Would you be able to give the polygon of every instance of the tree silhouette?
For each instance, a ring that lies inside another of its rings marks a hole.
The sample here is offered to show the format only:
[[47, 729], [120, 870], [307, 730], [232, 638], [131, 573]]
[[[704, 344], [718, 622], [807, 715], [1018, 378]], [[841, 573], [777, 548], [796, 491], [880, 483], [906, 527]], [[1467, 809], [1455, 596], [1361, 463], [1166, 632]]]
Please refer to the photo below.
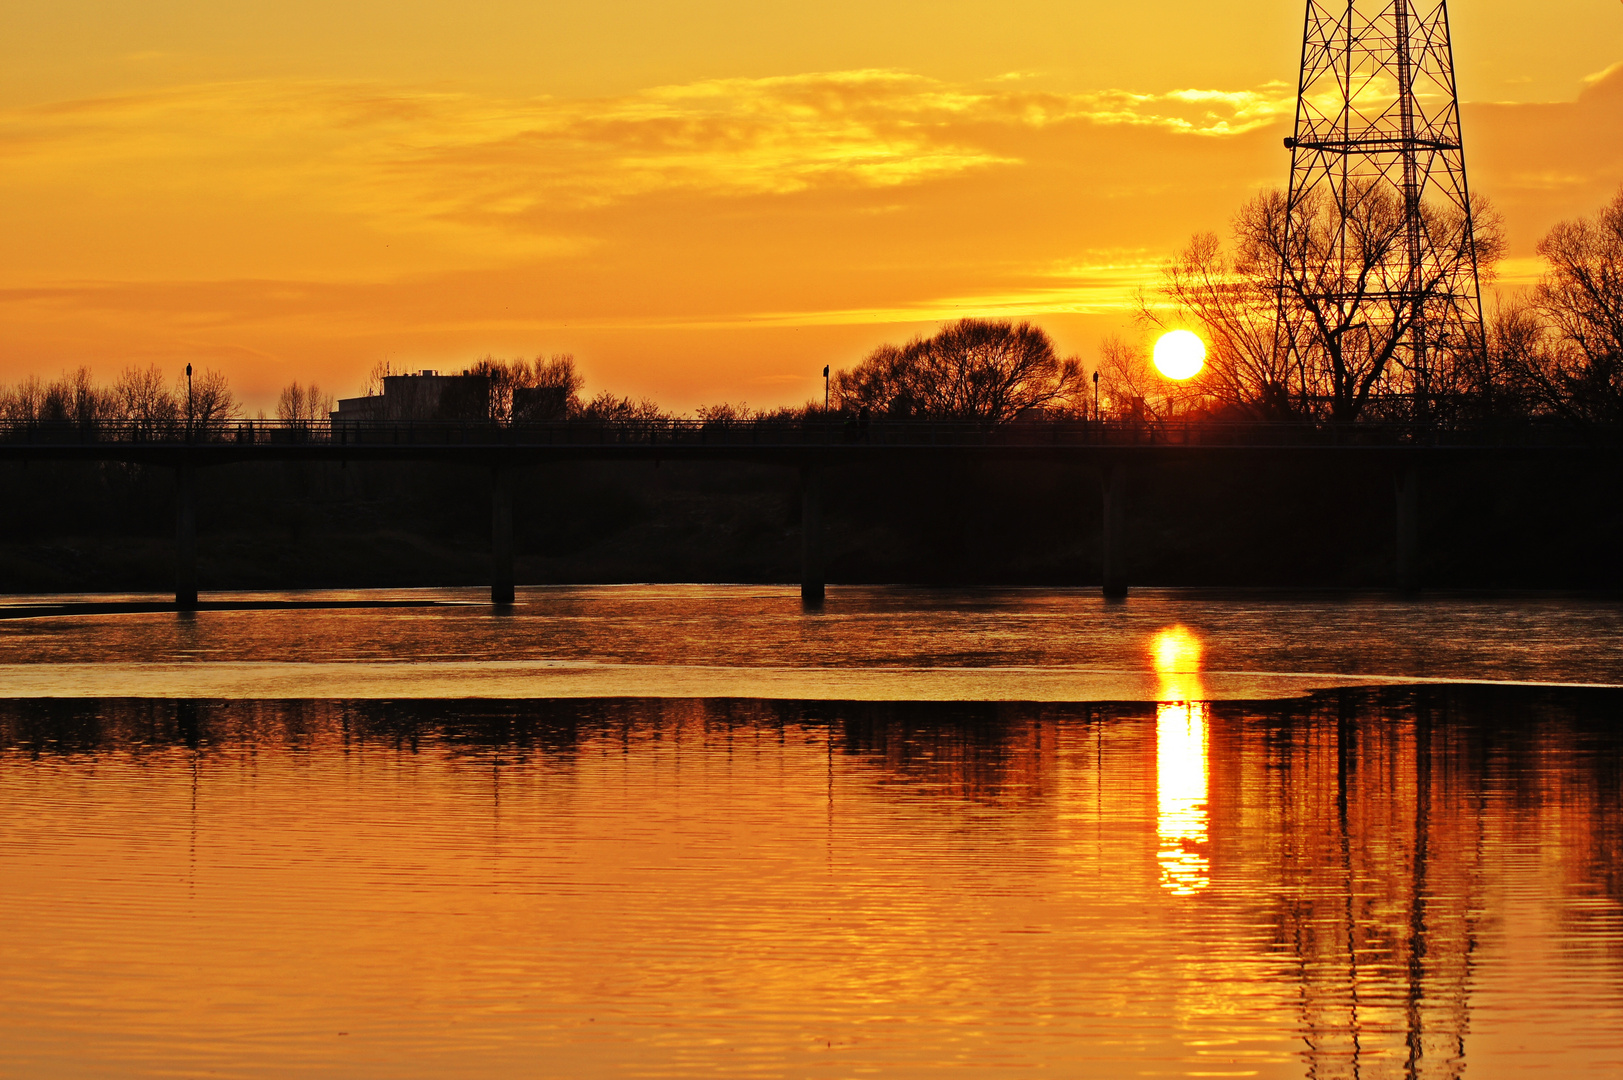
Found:
[[503, 360], [488, 356], [475, 363], [466, 373], [489, 378], [489, 417], [500, 422], [523, 420], [537, 421], [565, 419], [581, 410], [580, 392], [585, 384], [571, 354], [556, 354], [550, 357], [537, 356], [533, 362], [519, 358]]
[[[218, 432], [226, 422], [239, 414], [239, 406], [224, 374], [210, 369], [205, 369], [196, 374], [190, 389], [190, 422], [194, 434], [205, 434]], [[187, 391], [185, 376], [181, 375], [177, 384], [175, 395], [183, 401]]]
[[1534, 291], [1533, 306], [1547, 320], [1548, 340], [1522, 354], [1529, 362], [1523, 370], [1535, 380], [1548, 404], [1579, 419], [1623, 419], [1623, 191], [1621, 187], [1615, 197], [1595, 218], [1559, 222], [1537, 246], [1550, 266]]
[[120, 417], [130, 424], [134, 437], [139, 438], [171, 434], [178, 429], [184, 410], [183, 404], [169, 388], [160, 369], [154, 364], [144, 369], [133, 367], [125, 369], [114, 385], [112, 395]]
[[277, 406], [278, 419], [289, 424], [304, 426], [327, 420], [335, 406], [333, 394], [322, 391], [314, 382], [305, 387], [295, 381], [284, 387], [279, 396]]
[[619, 397], [608, 391], [602, 391], [581, 407], [580, 414], [583, 419], [627, 423], [643, 423], [665, 419], [665, 414], [657, 402], [647, 398], [634, 400], [629, 397]]
[[1422, 202], [1420, 213], [1433, 256], [1416, 268], [1406, 258], [1407, 219], [1402, 201], [1382, 186], [1349, 184], [1337, 198], [1317, 189], [1290, 205], [1282, 191], [1265, 192], [1244, 205], [1234, 220], [1234, 252], [1228, 256], [1214, 236], [1200, 236], [1164, 270], [1159, 292], [1166, 314], [1145, 302], [1143, 314], [1152, 324], [1196, 323], [1209, 345], [1208, 368], [1201, 384], [1220, 401], [1268, 418], [1311, 417], [1348, 422], [1366, 417], [1373, 401], [1405, 396], [1413, 403], [1470, 389], [1475, 359], [1483, 348], [1480, 329], [1462, 316], [1463, 299], [1446, 293], [1457, 267], [1474, 256], [1486, 277], [1504, 247], [1497, 217], [1484, 201], [1473, 200], [1474, 230], [1458, 210]]
[[868, 410], [875, 415], [970, 420], [993, 423], [1008, 422], [1027, 410], [1056, 407], [1067, 408], [1084, 397], [1085, 373], [1076, 358], [1060, 359], [1047, 333], [1028, 322], [966, 318], [949, 324], [933, 336], [916, 338], [905, 346], [881, 345], [852, 369], [839, 371], [832, 378], [832, 395], [844, 411]]

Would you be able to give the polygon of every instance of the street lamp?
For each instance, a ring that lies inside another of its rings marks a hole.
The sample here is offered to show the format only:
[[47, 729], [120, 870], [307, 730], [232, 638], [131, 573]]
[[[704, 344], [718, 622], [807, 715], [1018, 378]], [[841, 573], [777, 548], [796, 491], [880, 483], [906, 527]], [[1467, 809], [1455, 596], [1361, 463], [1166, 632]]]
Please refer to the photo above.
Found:
[[1093, 417], [1095, 421], [1099, 421], [1099, 387], [1100, 375], [1097, 369], [1092, 373], [1092, 379], [1094, 387], [1094, 402]]
[[830, 369], [831, 365], [825, 365], [823, 372], [823, 376], [825, 380], [825, 418], [829, 410], [830, 400], [829, 378], [830, 380]]
[[193, 368], [189, 362], [186, 366], [187, 392], [187, 433], [189, 438], [192, 431], [194, 413], [192, 380]]

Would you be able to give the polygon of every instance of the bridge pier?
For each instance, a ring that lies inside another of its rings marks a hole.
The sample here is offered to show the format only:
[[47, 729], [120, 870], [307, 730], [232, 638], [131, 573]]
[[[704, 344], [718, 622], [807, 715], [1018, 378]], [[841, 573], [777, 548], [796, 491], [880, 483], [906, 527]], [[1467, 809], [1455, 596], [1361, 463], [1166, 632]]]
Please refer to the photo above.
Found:
[[1405, 593], [1419, 593], [1421, 586], [1420, 551], [1420, 471], [1417, 465], [1407, 464], [1400, 467], [1394, 475], [1395, 505], [1396, 513], [1395, 557], [1396, 585]]
[[177, 465], [175, 469], [176, 538], [175, 543], [175, 604], [180, 610], [195, 610], [198, 602], [196, 559], [195, 502], [195, 468], [190, 465]]
[[1125, 534], [1127, 467], [1119, 463], [1106, 463], [1102, 470], [1102, 586], [1104, 597], [1112, 599], [1126, 598], [1128, 592], [1126, 538]]
[[512, 468], [508, 466], [494, 466], [491, 471], [492, 508], [491, 543], [491, 602], [495, 605], [512, 605], [515, 599], [513, 524]]
[[815, 464], [801, 465], [800, 479], [802, 510], [802, 556], [801, 597], [804, 605], [821, 606], [825, 598], [825, 583], [822, 508], [822, 467]]

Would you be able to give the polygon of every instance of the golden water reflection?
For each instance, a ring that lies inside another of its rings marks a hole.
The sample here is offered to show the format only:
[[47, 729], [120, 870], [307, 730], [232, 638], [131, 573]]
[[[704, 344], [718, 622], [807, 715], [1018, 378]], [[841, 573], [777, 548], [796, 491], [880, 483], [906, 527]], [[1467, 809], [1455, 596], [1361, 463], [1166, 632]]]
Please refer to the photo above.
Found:
[[1151, 643], [1151, 655], [1160, 682], [1157, 712], [1157, 835], [1161, 885], [1176, 895], [1190, 895], [1208, 887], [1211, 866], [1206, 850], [1209, 839], [1208, 794], [1208, 707], [1200, 672], [1203, 647], [1199, 638], [1185, 626], [1176, 625], [1159, 632]]
[[1158, 856], [1162, 885], [1177, 895], [1191, 895], [1209, 885], [1208, 832], [1207, 707], [1204, 702], [1176, 702], [1157, 705]]
[[1613, 1075], [1623, 1046], [1623, 837], [1617, 812], [1618, 694], [1473, 687], [1338, 692], [1295, 701], [1138, 704], [786, 702], [735, 700], [232, 702], [40, 701], [0, 705], [0, 1076], [465, 1077], [833, 1077], [1255, 1075], [1258, 1079]]
[[1200, 638], [1184, 625], [1170, 626], [1156, 634], [1150, 645], [1151, 660], [1158, 677], [1158, 700], [1162, 702], [1180, 702], [1203, 701], [1207, 697], [1201, 672], [1204, 647]]

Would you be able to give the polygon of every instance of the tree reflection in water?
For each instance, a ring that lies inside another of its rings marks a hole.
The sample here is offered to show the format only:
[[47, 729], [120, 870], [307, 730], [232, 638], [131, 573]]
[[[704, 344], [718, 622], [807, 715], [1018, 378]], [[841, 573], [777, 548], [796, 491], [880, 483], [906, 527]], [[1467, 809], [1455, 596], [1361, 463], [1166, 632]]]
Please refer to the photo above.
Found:
[[[1213, 1047], [1241, 1046], [1262, 1075], [1458, 1077], [1470, 1063], [1504, 1075], [1518, 1044], [1568, 1075], [1623, 1052], [1615, 987], [1623, 984], [1620, 696], [1597, 691], [1440, 687], [1331, 692], [1289, 702], [1206, 702], [1195, 635], [1174, 627], [1149, 643], [1163, 684], [1160, 703], [1101, 705], [658, 700], [394, 702], [37, 701], [0, 703], [0, 913], [15, 962], [0, 966], [0, 1054], [73, 1000], [168, 1001], [188, 1027], [163, 1032], [173, 1072], [223, 1069], [227, 1014], [181, 1010], [191, 986], [261, 985], [266, 1022], [292, 1031], [313, 983], [322, 1009], [354, 1009], [443, 992], [448, 970], [496, 1004], [515, 999], [551, 1024], [573, 1000], [623, 1018], [612, 1039], [574, 1042], [567, 1025], [523, 1027], [502, 1007], [467, 1008], [490, 1044], [514, 1048], [507, 1076], [574, 1045], [581, 1074], [636, 1071], [606, 1057], [629, 1046], [678, 1047], [695, 1076], [729, 1072], [714, 1046], [739, 1042], [782, 1074], [812, 1072], [797, 1040], [807, 1014], [866, 1039], [843, 1070], [904, 1075], [919, 1046], [958, 1041], [968, 1056], [1080, 1075], [1120, 1075], [1152, 1053], [1208, 1074], [1236, 1071]], [[60, 1073], [78, 1071], [100, 1051], [135, 1053], [141, 1031], [88, 1021], [82, 1040], [55, 1044]], [[466, 1035], [403, 1010], [401, 1050], [461, 1052]], [[65, 957], [96, 956], [96, 978], [83, 982]], [[689, 996], [679, 1023], [664, 1008], [676, 984]], [[340, 958], [310, 978], [323, 949]]]

